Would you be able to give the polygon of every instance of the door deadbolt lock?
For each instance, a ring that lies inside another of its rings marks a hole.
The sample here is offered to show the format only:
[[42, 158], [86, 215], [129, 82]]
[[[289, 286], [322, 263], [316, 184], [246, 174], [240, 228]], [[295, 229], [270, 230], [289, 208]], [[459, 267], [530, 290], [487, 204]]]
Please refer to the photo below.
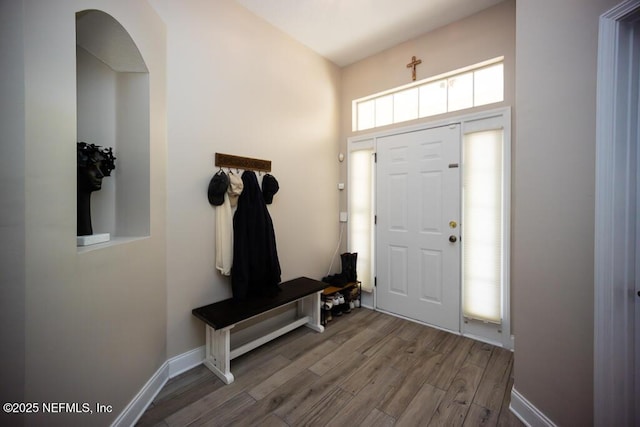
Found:
[[457, 237], [455, 235], [451, 235], [449, 236], [449, 240], [451, 243], [455, 243], [457, 241]]
[[455, 221], [450, 221], [449, 223], [449, 227], [453, 229], [455, 229], [457, 226], [457, 222]]

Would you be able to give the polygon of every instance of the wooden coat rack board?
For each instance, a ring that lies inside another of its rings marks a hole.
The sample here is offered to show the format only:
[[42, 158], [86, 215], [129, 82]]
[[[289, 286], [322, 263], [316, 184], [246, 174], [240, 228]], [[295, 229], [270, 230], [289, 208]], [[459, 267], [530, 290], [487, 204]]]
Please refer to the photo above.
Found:
[[215, 166], [220, 167], [224, 167], [247, 170], [252, 170], [266, 172], [271, 172], [271, 160], [266, 160], [258, 159], [218, 153], [215, 153]]

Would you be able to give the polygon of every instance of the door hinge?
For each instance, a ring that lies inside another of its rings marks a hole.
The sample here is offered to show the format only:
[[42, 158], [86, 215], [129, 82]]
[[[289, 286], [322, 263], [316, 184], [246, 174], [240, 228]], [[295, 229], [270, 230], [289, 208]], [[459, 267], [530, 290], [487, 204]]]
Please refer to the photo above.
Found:
[[374, 163], [377, 163], [377, 152], [375, 152], [373, 153], [374, 157]]
[[374, 287], [377, 287], [377, 277], [374, 277]]
[[374, 225], [377, 225], [377, 215], [374, 215]]

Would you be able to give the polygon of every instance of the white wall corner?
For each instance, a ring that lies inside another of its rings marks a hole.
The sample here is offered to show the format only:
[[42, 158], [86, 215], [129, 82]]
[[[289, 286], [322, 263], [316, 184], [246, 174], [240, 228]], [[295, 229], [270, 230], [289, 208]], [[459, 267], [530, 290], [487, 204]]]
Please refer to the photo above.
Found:
[[555, 427], [556, 425], [542, 412], [530, 402], [513, 387], [511, 393], [511, 402], [509, 406], [510, 411], [524, 423], [527, 427]]
[[147, 382], [111, 425], [111, 427], [119, 427], [132, 426], [137, 422], [164, 386], [168, 380], [180, 374], [201, 364], [205, 357], [205, 346], [201, 346], [174, 357], [166, 361]]

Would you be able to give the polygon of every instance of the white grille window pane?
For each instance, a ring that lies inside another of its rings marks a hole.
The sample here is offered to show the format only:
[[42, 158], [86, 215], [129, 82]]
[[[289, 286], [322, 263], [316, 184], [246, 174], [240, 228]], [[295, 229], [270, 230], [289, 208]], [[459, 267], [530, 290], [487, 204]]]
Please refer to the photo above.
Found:
[[503, 73], [503, 64], [501, 63], [474, 72], [474, 106], [484, 105], [503, 101], [504, 94]]
[[497, 323], [501, 322], [502, 265], [503, 255], [502, 240], [503, 218], [502, 170], [503, 144], [503, 130], [491, 130], [465, 134], [463, 145], [463, 219], [464, 228], [463, 241], [463, 312], [466, 317]]
[[389, 95], [375, 99], [375, 127], [387, 125], [393, 123], [393, 95]]
[[424, 85], [419, 88], [419, 117], [425, 117], [440, 114], [447, 112], [447, 80], [441, 80]]
[[393, 119], [395, 123], [411, 120], [418, 118], [418, 88], [412, 88], [397, 93], [393, 95], [394, 97], [393, 103], [394, 107], [394, 112]]
[[361, 102], [357, 104], [357, 130], [361, 130], [373, 128], [375, 125], [375, 104], [373, 100]]
[[[441, 114], [504, 101], [504, 66], [502, 62], [497, 63], [486, 61], [471, 67], [465, 67], [464, 71], [460, 70], [447, 73], [450, 77], [427, 83], [415, 83], [410, 86], [407, 85], [370, 96], [368, 100], [361, 102], [354, 99], [353, 103], [357, 108], [357, 114], [353, 112], [353, 127], [357, 130], [368, 129]], [[497, 57], [493, 61], [503, 59]]]
[[448, 111], [454, 111], [469, 108], [473, 106], [473, 73], [466, 73], [448, 79]]

